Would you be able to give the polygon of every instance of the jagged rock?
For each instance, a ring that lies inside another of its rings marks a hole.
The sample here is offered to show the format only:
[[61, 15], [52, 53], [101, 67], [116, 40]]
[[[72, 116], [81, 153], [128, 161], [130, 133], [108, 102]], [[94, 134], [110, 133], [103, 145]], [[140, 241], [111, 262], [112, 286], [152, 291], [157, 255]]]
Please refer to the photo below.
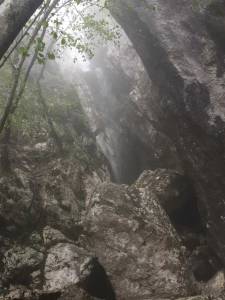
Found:
[[40, 204], [34, 196], [28, 179], [27, 174], [22, 171], [17, 169], [15, 173], [10, 176], [1, 177], [0, 182], [0, 221], [4, 226], [4, 231], [1, 227], [1, 230], [5, 234], [12, 235], [18, 233], [19, 231], [26, 230], [33, 224], [36, 222], [40, 212]]
[[92, 297], [86, 293], [86, 292], [74, 285], [68, 288], [64, 291], [59, 299], [60, 300], [96, 300], [97, 298]]
[[[39, 168], [34, 170], [36, 162], [34, 160], [34, 165], [30, 164], [30, 168], [23, 168], [23, 161], [33, 160], [28, 151], [23, 153], [24, 157], [21, 164], [14, 168], [11, 176], [1, 177], [0, 181], [2, 197], [0, 201], [0, 221], [1, 225], [0, 248], [0, 286], [6, 296], [8, 293], [9, 285], [12, 285], [14, 291], [21, 291], [21, 296], [25, 286], [32, 291], [36, 289], [41, 292], [45, 279], [45, 293], [58, 291], [71, 284], [75, 283], [79, 274], [79, 267], [87, 255], [80, 249], [74, 245], [82, 229], [80, 222], [86, 194], [91, 195], [94, 188], [102, 179], [93, 173], [83, 168], [79, 161], [70, 157], [66, 159], [59, 159], [54, 157], [50, 162], [46, 164], [45, 159], [40, 158], [38, 161]], [[101, 169], [102, 178], [106, 175], [103, 168]], [[98, 175], [98, 169], [94, 170]], [[15, 157], [20, 154], [16, 152]], [[79, 252], [74, 253], [75, 250]]]
[[51, 246], [59, 243], [68, 242], [72, 243], [72, 241], [71, 241], [63, 235], [60, 231], [50, 227], [51, 226], [46, 226], [43, 230], [43, 240], [44, 244], [46, 247], [50, 247]]
[[176, 299], [177, 300], [208, 300], [208, 297], [206, 296], [195, 296], [193, 297], [188, 297]]
[[106, 270], [116, 294], [116, 299], [141, 299], [155, 297], [160, 297], [164, 298], [169, 295], [174, 297], [179, 296], [185, 296], [188, 292], [188, 283], [185, 276], [185, 265], [182, 251], [180, 241], [166, 214], [160, 205], [158, 195], [151, 190], [151, 186], [147, 186], [140, 179], [139, 182], [130, 187], [124, 185], [106, 184], [101, 185], [94, 194], [87, 209], [87, 214], [85, 217], [85, 228], [89, 233], [90, 237], [83, 240], [86, 247], [92, 249], [99, 260]]
[[[209, 1], [215, 3], [215, 8], [206, 8], [208, 1], [202, 1], [203, 10], [197, 12], [188, 0], [181, 1], [177, 0], [170, 1], [160, 0], [133, 2], [126, 0], [119, 1], [115, 0], [111, 7], [111, 11], [128, 35], [141, 58], [151, 80], [151, 95], [148, 100], [147, 109], [155, 122], [153, 126], [156, 130], [165, 134], [176, 148], [178, 157], [186, 173], [194, 184], [198, 194], [200, 211], [203, 218], [210, 242], [224, 263], [225, 241], [224, 229], [225, 221], [225, 204], [224, 199], [225, 189], [224, 148], [225, 124], [224, 97], [225, 93], [224, 78], [224, 14], [218, 6], [220, 3], [224, 8], [224, 1]], [[139, 107], [142, 112], [146, 107], [139, 103]], [[207, 18], [208, 24], [205, 23]]]
[[202, 290], [203, 294], [210, 295], [212, 298], [219, 299], [219, 297], [225, 297], [225, 280], [224, 271], [219, 271], [213, 278], [209, 280], [203, 288]]
[[44, 257], [43, 253], [39, 252], [34, 249], [27, 247], [16, 246], [7, 251], [4, 255], [3, 260], [4, 271], [3, 272], [3, 278], [6, 283], [12, 283], [19, 284], [28, 285], [32, 283], [32, 275], [31, 277], [32, 272], [40, 268], [43, 261]]
[[74, 245], [66, 243], [58, 243], [57, 245], [50, 248], [47, 253], [44, 270], [45, 282], [44, 290], [49, 291], [56, 291], [61, 290], [71, 285], [79, 282], [79, 276], [80, 266], [87, 257], [87, 252], [83, 251]]
[[82, 199], [78, 198], [79, 192], [82, 198], [82, 174], [80, 169], [79, 164], [74, 164], [72, 169], [72, 165], [69, 165], [69, 161], [67, 162], [59, 159], [48, 166], [50, 171], [44, 179], [43, 177], [43, 182], [42, 187], [40, 192], [43, 203], [45, 213], [46, 217], [46, 223], [51, 226], [59, 229], [65, 232], [74, 231], [74, 234], [76, 234], [76, 224], [78, 223], [80, 216], [80, 208]]
[[98, 143], [110, 163], [112, 175], [115, 182], [129, 184], [134, 182], [143, 170], [157, 168], [171, 168], [181, 170], [182, 168], [177, 157], [176, 149], [168, 138], [161, 132], [155, 129], [153, 125], [155, 122], [151, 113], [148, 109], [148, 103], [152, 93], [151, 82], [145, 69], [141, 61], [126, 35], [121, 31], [122, 36], [119, 49], [110, 44], [109, 47], [102, 47], [97, 52], [94, 58], [90, 63], [90, 71], [75, 73], [75, 77], [74, 81], [81, 82], [80, 87], [83, 101], [83, 105], [89, 117], [89, 120], [97, 137]]
[[[45, 220], [46, 224], [55, 229], [58, 229], [69, 238], [76, 239], [82, 230], [80, 223], [82, 215], [82, 212], [85, 206], [85, 200], [93, 191], [97, 184], [108, 177], [106, 169], [101, 169], [91, 172], [86, 172], [85, 170], [77, 160], [70, 160], [72, 159], [63, 160], [59, 158], [55, 161], [51, 162], [48, 166], [47, 175], [45, 172], [45, 177], [42, 176], [40, 192], [40, 196], [42, 200], [43, 209], [43, 213], [46, 219]], [[97, 173], [101, 173], [102, 177], [98, 176]]]
[[8, 293], [8, 294], [3, 297], [0, 296], [0, 299], [3, 300], [3, 299], [6, 300], [19, 300], [24, 298], [24, 289], [21, 287], [17, 287], [19, 288], [13, 289]]
[[[224, 43], [219, 35], [214, 36], [219, 24], [224, 25], [224, 12], [219, 17], [211, 14], [213, 3], [199, 12], [195, 12], [189, 0], [148, 0], [142, 1], [114, 0], [111, 11], [129, 35], [144, 65], [139, 72], [130, 75], [140, 62], [129, 54], [121, 67], [118, 58], [98, 72], [96, 82], [104, 87], [104, 93], [93, 85], [93, 78], [87, 71], [85, 80], [98, 101], [94, 109], [95, 119], [95, 134], [102, 145], [106, 156], [110, 157], [117, 182], [131, 183], [145, 168], [172, 167], [183, 172], [194, 184], [199, 205], [194, 208], [200, 212], [208, 242], [208, 246], [202, 245], [197, 231], [191, 236], [198, 240], [192, 248], [201, 249], [201, 255], [196, 254], [197, 263], [189, 266], [187, 262], [191, 260], [194, 251], [184, 247], [175, 229], [173, 215], [183, 209], [193, 196], [184, 177], [172, 171], [158, 170], [146, 172], [131, 187], [109, 183], [100, 185], [102, 172], [95, 171], [90, 175], [92, 180], [87, 179], [87, 169], [77, 160], [63, 158], [55, 159], [42, 147], [31, 147], [31, 164], [26, 162], [26, 168], [16, 167], [13, 178], [2, 177], [0, 183], [0, 194], [1, 256], [4, 254], [0, 270], [4, 269], [3, 288], [14, 283], [12, 297], [21, 297], [23, 288], [18, 287], [19, 282], [32, 287], [38, 284], [43, 293], [39, 291], [40, 299], [55, 297], [66, 299], [98, 298], [109, 300], [145, 299], [158, 300], [203, 300], [224, 298], [223, 275], [210, 279], [218, 269], [209, 269], [212, 265], [207, 253], [213, 248], [224, 263], [225, 241], [224, 229], [225, 215], [224, 137], [225, 133], [224, 90]], [[86, 151], [92, 154], [96, 151], [92, 136], [86, 137]], [[197, 279], [201, 282], [205, 274], [202, 291], [194, 289], [191, 281]], [[104, 116], [106, 106], [100, 106], [107, 96], [111, 105]], [[24, 265], [27, 272], [18, 278], [14, 275], [21, 274]], [[79, 129], [79, 117], [72, 124]], [[72, 136], [65, 137], [75, 147]], [[111, 86], [106, 88], [105, 74]], [[15, 236], [18, 243], [25, 245], [15, 247]], [[150, 79], [145, 75], [144, 68], [148, 71]], [[224, 28], [218, 30], [224, 37]], [[201, 257], [206, 248], [206, 258]], [[100, 55], [101, 62], [107, 58]], [[3, 240], [6, 235], [10, 240]], [[214, 3], [225, 3], [218, 0]], [[69, 285], [73, 286], [64, 292]]]
[[187, 207], [188, 202], [192, 201], [191, 197], [194, 197], [191, 186], [189, 183], [187, 178], [183, 175], [173, 170], [157, 169], [154, 171], [144, 171], [136, 183], [136, 187], [140, 184], [141, 187], [151, 187], [152, 192], [154, 192], [158, 196], [160, 203], [165, 210], [169, 215], [173, 215], [174, 213], [182, 211], [183, 208]]

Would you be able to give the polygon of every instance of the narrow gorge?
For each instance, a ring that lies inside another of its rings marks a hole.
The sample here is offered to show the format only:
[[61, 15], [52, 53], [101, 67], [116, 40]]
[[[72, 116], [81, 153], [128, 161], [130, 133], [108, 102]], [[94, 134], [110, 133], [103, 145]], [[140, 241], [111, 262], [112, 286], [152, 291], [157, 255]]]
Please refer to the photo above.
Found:
[[[0, 136], [0, 300], [101, 300], [225, 300], [225, 113], [225, 0], [200, 1], [178, 0], [112, 0], [106, 5], [110, 13], [106, 20], [116, 31], [117, 40], [99, 44], [92, 59], [81, 60], [79, 56], [77, 63], [72, 63], [73, 49], [65, 49], [60, 60], [58, 53], [51, 52], [51, 43], [37, 42], [39, 48], [48, 45], [48, 64], [42, 61], [32, 69], [20, 104]], [[1, 97], [7, 97], [10, 73], [8, 64], [0, 72]], [[18, 54], [11, 57], [12, 71], [17, 72]], [[24, 52], [28, 67], [33, 56]], [[57, 40], [59, 33], [53, 30], [49, 35]], [[5, 105], [0, 98], [1, 115]], [[88, 26], [100, 26], [88, 20]], [[65, 42], [62, 38], [60, 42], [63, 49]], [[60, 22], [56, 19], [55, 23], [59, 28]], [[69, 27], [69, 16], [65, 28]], [[86, 26], [79, 30], [85, 32]]]

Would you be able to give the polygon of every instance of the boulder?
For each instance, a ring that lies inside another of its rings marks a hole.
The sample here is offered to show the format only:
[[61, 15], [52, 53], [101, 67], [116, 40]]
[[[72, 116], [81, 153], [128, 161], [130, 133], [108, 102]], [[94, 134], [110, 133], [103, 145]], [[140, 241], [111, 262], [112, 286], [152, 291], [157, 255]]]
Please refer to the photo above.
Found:
[[4, 269], [2, 277], [5, 283], [10, 283], [19, 284], [27, 286], [32, 283], [32, 273], [40, 268], [43, 262], [44, 258], [44, 254], [32, 248], [28, 247], [15, 246], [6, 252], [4, 255], [2, 263], [3, 263]]
[[66, 244], [60, 243], [55, 246], [50, 248], [47, 253], [44, 270], [45, 282], [44, 290], [51, 291], [60, 290], [70, 285], [77, 283], [79, 280], [78, 268], [79, 264], [78, 263], [78, 259], [80, 259], [79, 255], [75, 246], [71, 244]]
[[107, 298], [110, 299], [144, 299], [158, 297], [162, 298], [184, 296], [188, 294], [189, 284], [187, 278], [187, 270], [185, 266], [185, 259], [183, 250], [178, 236], [163, 208], [161, 207], [158, 195], [154, 191], [151, 186], [146, 186], [145, 181], [140, 179], [138, 182], [130, 187], [125, 185], [118, 185], [110, 183], [102, 184], [94, 194], [87, 208], [87, 213], [84, 219], [84, 227], [89, 236], [82, 239], [82, 245], [86, 248], [90, 248], [98, 258], [100, 263], [105, 269], [114, 289], [116, 298]]

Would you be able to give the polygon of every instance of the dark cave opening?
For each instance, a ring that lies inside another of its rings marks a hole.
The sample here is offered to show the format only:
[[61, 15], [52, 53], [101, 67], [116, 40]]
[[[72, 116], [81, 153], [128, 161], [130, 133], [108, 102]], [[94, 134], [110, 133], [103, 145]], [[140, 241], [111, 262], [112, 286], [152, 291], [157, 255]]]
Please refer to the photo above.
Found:
[[[129, 128], [126, 128], [126, 131], [124, 128], [124, 133], [120, 135], [119, 141], [119, 145], [117, 151], [118, 151], [116, 159], [117, 175], [113, 174], [111, 180], [119, 184], [127, 184], [129, 185], [135, 182], [144, 170], [148, 170], [149, 169], [154, 170], [158, 168], [163, 168], [166, 164], [162, 155], [158, 157], [153, 149], [151, 149], [151, 146], [144, 142], [137, 136], [131, 133]], [[109, 157], [108, 159], [110, 164], [113, 165]], [[113, 169], [111, 166], [111, 170]]]
[[[179, 176], [174, 176], [174, 180], [172, 180], [168, 189], [168, 194], [162, 195], [162, 197], [168, 197], [166, 201], [168, 203], [176, 203], [178, 207], [174, 207], [170, 211], [171, 207], [164, 207], [172, 223], [181, 239], [183, 245], [186, 247], [191, 265], [191, 270], [197, 282], [206, 282], [212, 278], [222, 267], [222, 263], [212, 248], [208, 239], [206, 227], [203, 220], [199, 209], [198, 198], [193, 182], [186, 176], [177, 175]], [[160, 163], [164, 164], [161, 159], [158, 161], [153, 157], [149, 156], [149, 149], [148, 149], [133, 137], [127, 142], [123, 140], [123, 150], [121, 154], [122, 160], [121, 158], [122, 164], [120, 164], [120, 178], [119, 183], [132, 184], [145, 169], [155, 170], [161, 167]], [[176, 191], [180, 192], [176, 195]]]
[[202, 246], [198, 248], [192, 261], [193, 265], [192, 271], [195, 279], [200, 282], [206, 282], [210, 280], [217, 272], [223, 268], [222, 264], [220, 260], [213, 250], [207, 245], [203, 246], [202, 244]]
[[[206, 226], [200, 212], [198, 201], [198, 196], [193, 183], [188, 176], [177, 173], [171, 181], [168, 187], [168, 191], [164, 191], [159, 197], [163, 196], [162, 203], [165, 199], [169, 207], [164, 206], [163, 208], [167, 213], [183, 244], [187, 250], [188, 255], [188, 259], [190, 262], [192, 274], [197, 282], [208, 282], [218, 271], [222, 269], [222, 263], [212, 248], [208, 238]], [[120, 173], [119, 183], [132, 184], [145, 169], [155, 170], [160, 169], [162, 163], [165, 167], [165, 164], [161, 156], [159, 160], [149, 155], [149, 149], [138, 140], [133, 137], [126, 135], [131, 138], [127, 140], [123, 139], [121, 156]]]
[[51, 292], [53, 293], [49, 293], [43, 294], [39, 296], [39, 300], [55, 300], [59, 299], [60, 295], [61, 297], [61, 292]]
[[198, 234], [205, 234], [204, 225], [203, 225], [198, 205], [198, 199], [194, 188], [191, 182], [188, 177], [184, 176], [177, 176], [171, 184], [171, 188], [173, 188], [173, 184], [179, 191], [179, 201], [182, 205], [176, 207], [169, 215], [171, 221], [174, 226], [178, 232], [182, 232], [185, 228], [190, 231], [194, 232]]
[[104, 267], [101, 265], [97, 257], [92, 257], [85, 266], [84, 271], [85, 273], [88, 272], [88, 276], [85, 276], [85, 277], [79, 285], [90, 295], [97, 298], [107, 300], [116, 300], [116, 296], [113, 287]]
[[172, 213], [168, 214], [171, 221], [181, 239], [183, 244], [186, 248], [189, 254], [189, 260], [191, 263], [191, 269], [193, 274], [196, 281], [201, 282], [206, 282], [210, 280], [218, 271], [222, 269], [222, 263], [210, 245], [208, 238], [206, 229], [199, 210], [198, 202], [198, 198], [194, 188], [190, 180], [187, 177], [179, 178], [180, 182], [174, 182], [175, 185], [179, 185], [179, 189], [180, 193], [179, 195], [181, 202], [183, 205], [174, 210]]

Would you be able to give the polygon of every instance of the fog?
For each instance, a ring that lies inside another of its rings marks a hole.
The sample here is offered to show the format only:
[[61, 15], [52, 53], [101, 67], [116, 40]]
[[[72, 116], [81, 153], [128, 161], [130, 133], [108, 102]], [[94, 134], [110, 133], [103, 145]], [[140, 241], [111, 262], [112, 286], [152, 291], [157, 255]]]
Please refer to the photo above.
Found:
[[[143, 104], [150, 92], [150, 81], [141, 61], [128, 38], [122, 29], [119, 27], [120, 36], [119, 41], [102, 42], [100, 45], [96, 40], [94, 47], [94, 56], [92, 59], [86, 58], [73, 50], [66, 50], [61, 59], [57, 61], [58, 66], [65, 81], [73, 85], [77, 90], [81, 100], [82, 105], [88, 117], [89, 122], [98, 144], [111, 166], [113, 180], [117, 182], [128, 183], [136, 179], [143, 170], [149, 163], [149, 158], [145, 150], [145, 141], [141, 141], [139, 137], [129, 133], [134, 124], [128, 124], [134, 118], [139, 102]], [[111, 26], [118, 26], [112, 17], [107, 17]], [[76, 62], [73, 61], [76, 56]], [[140, 118], [143, 112], [140, 112]]]
[[[151, 130], [154, 137], [154, 131], [150, 125], [140, 122], [145, 112], [140, 110], [137, 117], [137, 111], [140, 105], [144, 108], [147, 104], [147, 99], [150, 95], [151, 85], [149, 78], [140, 59], [126, 34], [116, 22], [108, 13], [104, 12], [104, 16], [107, 20], [110, 31], [116, 28], [118, 38], [111, 41], [107, 41], [101, 38], [97, 37], [91, 40], [91, 46], [95, 55], [91, 58], [75, 49], [64, 49], [59, 58], [52, 62], [48, 62], [45, 74], [45, 80], [48, 85], [52, 75], [60, 77], [62, 82], [69, 87], [74, 89], [79, 96], [83, 108], [88, 118], [91, 129], [101, 150], [110, 164], [112, 180], [121, 183], [129, 183], [134, 181], [147, 166], [151, 165], [153, 168], [155, 163], [153, 157], [149, 157], [148, 152], [149, 145], [146, 143], [145, 134], [140, 138], [138, 131], [147, 131]], [[61, 12], [66, 15], [65, 19], [64, 28], [68, 28], [68, 21], [76, 17], [69, 12]], [[78, 36], [85, 36], [85, 32], [80, 31]]]

